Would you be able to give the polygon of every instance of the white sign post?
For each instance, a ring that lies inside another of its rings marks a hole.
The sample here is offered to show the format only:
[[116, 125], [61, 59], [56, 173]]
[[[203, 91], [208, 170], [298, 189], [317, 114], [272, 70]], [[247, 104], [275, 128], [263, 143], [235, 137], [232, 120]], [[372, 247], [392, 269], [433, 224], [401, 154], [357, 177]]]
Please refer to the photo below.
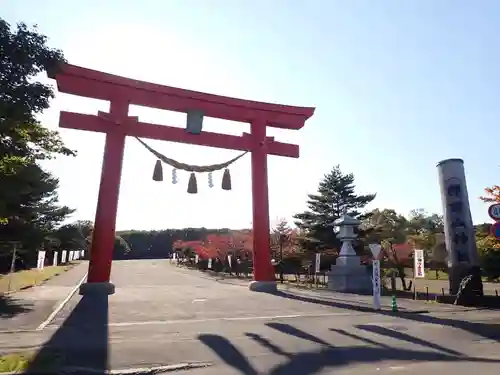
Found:
[[41, 270], [44, 268], [45, 258], [46, 251], [42, 250], [41, 250], [39, 251], [38, 252], [37, 268], [40, 270]]
[[414, 250], [414, 274], [415, 278], [425, 278], [425, 271], [424, 254], [424, 250], [416, 250], [418, 249]]
[[66, 262], [67, 256], [67, 252], [65, 249], [63, 252], [62, 250], [61, 260], [61, 264], [65, 264]]
[[209, 258], [208, 263], [208, 269], [211, 269], [212, 267], [212, 260], [213, 259]]
[[414, 278], [413, 276], [414, 295], [414, 299], [417, 300], [417, 291], [415, 285], [416, 278], [424, 278], [425, 276], [424, 250], [415, 249], [414, 252], [414, 268], [413, 272]]
[[372, 266], [373, 270], [372, 276], [373, 294], [373, 307], [376, 311], [381, 309], [380, 297], [381, 295], [381, 288], [380, 265], [380, 261], [378, 257], [381, 251], [381, 245], [377, 244], [370, 244], [369, 247], [371, 252], [373, 256]]
[[54, 251], [53, 256], [53, 266], [57, 266], [58, 264], [58, 252], [56, 251]]
[[320, 253], [316, 253], [315, 256], [315, 273], [319, 273], [320, 271], [321, 254]]
[[315, 283], [316, 289], [318, 286], [318, 280], [319, 276], [318, 274], [320, 271], [321, 258], [321, 254], [320, 253], [316, 253], [315, 256]]
[[69, 255], [68, 259], [69, 258], [68, 260], [69, 262], [73, 261], [74, 252], [73, 251], [69, 251]]
[[199, 263], [199, 256], [197, 253], [195, 256], [195, 262], [196, 264]]

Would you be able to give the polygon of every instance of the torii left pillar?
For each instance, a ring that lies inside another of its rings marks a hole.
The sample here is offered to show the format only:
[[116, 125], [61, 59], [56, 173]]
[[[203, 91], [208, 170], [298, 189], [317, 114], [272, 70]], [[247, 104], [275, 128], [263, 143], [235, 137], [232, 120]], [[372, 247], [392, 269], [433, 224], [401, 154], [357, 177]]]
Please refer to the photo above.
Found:
[[126, 132], [124, 124], [129, 120], [128, 115], [129, 103], [123, 100], [111, 100], [110, 105], [110, 112], [106, 119], [112, 122], [117, 126], [110, 128], [106, 135], [98, 199], [92, 241], [91, 252], [87, 282], [80, 286], [80, 294], [106, 293], [113, 294], [115, 290], [114, 284], [110, 283], [110, 275], [112, 263], [115, 238], [116, 221], [123, 159], [125, 144]]

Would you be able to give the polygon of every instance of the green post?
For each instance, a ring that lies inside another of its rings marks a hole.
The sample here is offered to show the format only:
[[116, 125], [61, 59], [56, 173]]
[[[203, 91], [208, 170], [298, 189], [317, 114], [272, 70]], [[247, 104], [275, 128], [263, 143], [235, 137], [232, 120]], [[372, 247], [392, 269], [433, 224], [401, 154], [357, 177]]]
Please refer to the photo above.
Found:
[[396, 296], [394, 295], [393, 294], [391, 304], [391, 308], [392, 312], [397, 312], [398, 310]]

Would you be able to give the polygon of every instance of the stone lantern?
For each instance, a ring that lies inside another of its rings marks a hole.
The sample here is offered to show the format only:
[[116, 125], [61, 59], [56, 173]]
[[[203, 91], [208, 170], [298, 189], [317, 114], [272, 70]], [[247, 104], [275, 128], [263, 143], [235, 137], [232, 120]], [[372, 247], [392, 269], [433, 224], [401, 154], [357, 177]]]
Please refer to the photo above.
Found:
[[333, 291], [359, 293], [371, 293], [372, 289], [371, 276], [366, 266], [361, 265], [360, 258], [354, 250], [353, 243], [358, 236], [355, 231], [361, 222], [347, 215], [344, 215], [334, 222], [335, 226], [339, 227], [339, 232], [337, 236], [342, 244], [336, 263], [327, 274], [328, 278], [328, 289]]
[[342, 244], [337, 261], [337, 265], [360, 265], [360, 258], [356, 254], [353, 247], [353, 243], [358, 237], [354, 230], [360, 225], [360, 221], [351, 217], [347, 215], [345, 215], [338, 219], [334, 223], [335, 226], [339, 227], [339, 232], [337, 236], [342, 243]]

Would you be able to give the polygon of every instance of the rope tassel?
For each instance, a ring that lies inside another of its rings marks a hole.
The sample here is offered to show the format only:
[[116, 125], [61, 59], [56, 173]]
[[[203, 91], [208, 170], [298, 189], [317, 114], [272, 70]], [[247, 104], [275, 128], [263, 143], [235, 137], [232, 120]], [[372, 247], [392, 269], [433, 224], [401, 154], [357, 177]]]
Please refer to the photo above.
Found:
[[229, 169], [226, 168], [224, 171], [222, 181], [222, 189], [225, 190], [231, 190], [231, 178], [230, 174]]
[[172, 169], [172, 184], [177, 184], [178, 180], [177, 175], [177, 171], [174, 167], [174, 169]]
[[198, 190], [197, 187], [197, 183], [196, 176], [194, 172], [192, 172], [189, 179], [188, 187], [187, 192], [191, 194], [197, 194]]
[[153, 180], [156, 181], [160, 182], [163, 181], [163, 173], [162, 164], [160, 160], [157, 160], [154, 169], [153, 176]]
[[212, 172], [209, 172], [208, 175], [208, 184], [210, 188], [213, 188], [214, 184], [213, 183], [213, 179]]

